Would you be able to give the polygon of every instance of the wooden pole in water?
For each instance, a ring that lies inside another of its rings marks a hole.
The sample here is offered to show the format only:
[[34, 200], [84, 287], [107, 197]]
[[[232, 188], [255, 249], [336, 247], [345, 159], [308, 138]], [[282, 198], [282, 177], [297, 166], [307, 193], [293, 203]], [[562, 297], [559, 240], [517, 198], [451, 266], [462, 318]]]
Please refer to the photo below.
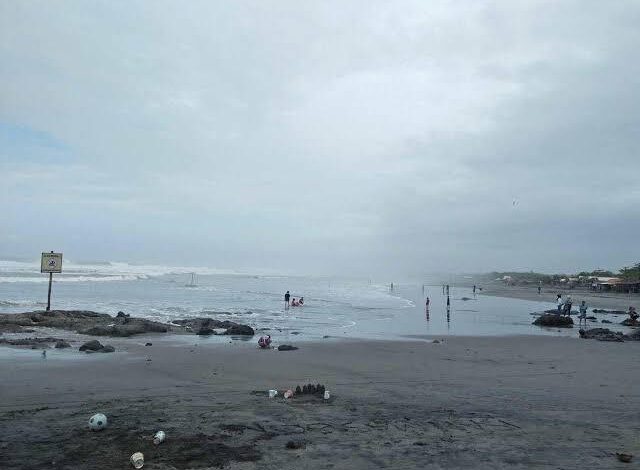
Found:
[[[50, 310], [51, 297], [52, 283], [52, 277], [53, 273], [51, 271], [49, 274], [49, 279], [48, 294], [48, 298], [46, 311], [49, 312]], [[50, 252], [53, 253], [53, 251]]]

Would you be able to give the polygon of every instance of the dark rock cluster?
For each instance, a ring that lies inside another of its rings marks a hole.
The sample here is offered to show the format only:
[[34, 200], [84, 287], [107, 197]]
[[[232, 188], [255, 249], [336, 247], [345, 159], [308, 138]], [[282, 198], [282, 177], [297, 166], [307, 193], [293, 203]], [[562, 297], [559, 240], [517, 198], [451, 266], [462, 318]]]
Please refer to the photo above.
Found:
[[110, 345], [102, 345], [99, 341], [95, 340], [91, 340], [83, 344], [79, 349], [80, 351], [84, 351], [87, 353], [93, 353], [97, 352], [106, 353], [115, 352], [115, 348]]
[[549, 327], [572, 328], [574, 323], [572, 319], [568, 316], [564, 316], [556, 314], [543, 314], [538, 317], [533, 323], [535, 325]]

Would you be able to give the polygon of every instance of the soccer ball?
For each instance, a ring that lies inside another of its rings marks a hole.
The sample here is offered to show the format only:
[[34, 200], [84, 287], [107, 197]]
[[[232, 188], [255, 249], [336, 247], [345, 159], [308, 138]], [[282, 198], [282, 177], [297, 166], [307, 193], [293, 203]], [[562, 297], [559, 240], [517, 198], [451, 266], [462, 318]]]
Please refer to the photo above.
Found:
[[90, 418], [89, 422], [89, 426], [92, 431], [101, 431], [107, 427], [107, 417], [101, 413], [97, 413]]

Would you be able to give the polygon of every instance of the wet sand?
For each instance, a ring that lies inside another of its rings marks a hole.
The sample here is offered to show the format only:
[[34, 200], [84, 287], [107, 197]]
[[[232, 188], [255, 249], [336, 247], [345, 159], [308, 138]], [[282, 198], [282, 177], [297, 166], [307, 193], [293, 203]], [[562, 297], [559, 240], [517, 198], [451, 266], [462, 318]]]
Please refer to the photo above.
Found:
[[[145, 469], [204, 468], [255, 469], [259, 468], [412, 469], [469, 468], [478, 469], [515, 468], [637, 468], [640, 455], [640, 390], [638, 386], [640, 342], [610, 343], [559, 337], [452, 337], [437, 345], [425, 339], [403, 342], [325, 340], [319, 343], [300, 343], [297, 352], [258, 351], [253, 341], [192, 346], [188, 340], [153, 336], [110, 340], [119, 353], [85, 355], [75, 350], [49, 351], [45, 360], [39, 351], [0, 348], [0, 459], [3, 469], [127, 469], [129, 455], [140, 450], [146, 455]], [[309, 382], [325, 384], [332, 394], [331, 401], [308, 397], [290, 400], [267, 398], [266, 390], [292, 388]], [[87, 430], [87, 419], [95, 412], [104, 412], [111, 421], [107, 430], [96, 434]], [[154, 448], [150, 437], [159, 429], [166, 431], [168, 441]], [[623, 464], [616, 460], [615, 451], [635, 453], [634, 464]], [[289, 440], [303, 448], [286, 449]]]
[[556, 303], [556, 297], [559, 292], [565, 297], [569, 294], [573, 300], [573, 308], [576, 310], [582, 300], [586, 301], [590, 312], [592, 308], [627, 311], [630, 306], [640, 307], [640, 294], [621, 294], [615, 293], [586, 291], [580, 290], [543, 288], [541, 294], [537, 294], [537, 287], [511, 286], [489, 284], [491, 285], [483, 286], [483, 290], [479, 295], [484, 295], [545, 302]]

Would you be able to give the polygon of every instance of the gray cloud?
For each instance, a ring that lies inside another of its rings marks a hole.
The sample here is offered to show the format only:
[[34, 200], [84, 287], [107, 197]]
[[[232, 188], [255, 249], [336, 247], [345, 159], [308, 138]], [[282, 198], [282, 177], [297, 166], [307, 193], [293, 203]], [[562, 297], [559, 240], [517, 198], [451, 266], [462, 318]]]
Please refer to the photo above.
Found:
[[[6, 182], [0, 192], [0, 209], [6, 217], [0, 235], [3, 251], [25, 255], [53, 247], [79, 257], [235, 267], [253, 266], [297, 271], [411, 274], [429, 271], [511, 269], [572, 270], [593, 267], [617, 267], [634, 261], [639, 216], [638, 157], [640, 6], [637, 2], [451, 2], [189, 2], [66, 3], [4, 2], [0, 7], [0, 119], [8, 136], [0, 149], [0, 166]], [[45, 135], [57, 148], [41, 146]]]

